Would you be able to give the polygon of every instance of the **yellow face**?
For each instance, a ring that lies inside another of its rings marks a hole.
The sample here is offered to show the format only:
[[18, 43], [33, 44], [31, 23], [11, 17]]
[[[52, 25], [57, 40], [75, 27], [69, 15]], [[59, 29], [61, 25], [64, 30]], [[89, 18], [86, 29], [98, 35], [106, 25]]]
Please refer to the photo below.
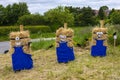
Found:
[[93, 35], [93, 39], [102, 40], [108, 39], [107, 38], [107, 29], [105, 28], [94, 28], [92, 33]]

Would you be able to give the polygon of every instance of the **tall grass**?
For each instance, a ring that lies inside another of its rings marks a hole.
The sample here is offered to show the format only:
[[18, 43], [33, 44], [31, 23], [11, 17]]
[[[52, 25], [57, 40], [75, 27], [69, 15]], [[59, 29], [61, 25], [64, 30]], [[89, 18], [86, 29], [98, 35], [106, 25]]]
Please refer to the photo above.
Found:
[[76, 47], [78, 43], [79, 44], [81, 45], [81, 47], [85, 47], [87, 42], [87, 41], [91, 40], [91, 38], [92, 32], [91, 34], [92, 30], [92, 27], [80, 27], [78, 28], [73, 28], [74, 30], [74, 38], [73, 39]]
[[38, 38], [50, 38], [55, 37], [55, 33], [51, 33], [53, 32], [49, 33], [45, 32], [47, 33], [42, 33], [32, 34], [29, 36], [33, 39]]
[[109, 25], [108, 27], [107, 25], [108, 31], [108, 42], [110, 45], [114, 45], [113, 33], [116, 32], [117, 32], [116, 47], [117, 46], [119, 46], [120, 44], [120, 25]]
[[46, 49], [49, 49], [55, 47], [55, 40], [41, 40], [38, 42], [33, 42], [31, 46], [32, 47], [32, 51], [33, 50]]

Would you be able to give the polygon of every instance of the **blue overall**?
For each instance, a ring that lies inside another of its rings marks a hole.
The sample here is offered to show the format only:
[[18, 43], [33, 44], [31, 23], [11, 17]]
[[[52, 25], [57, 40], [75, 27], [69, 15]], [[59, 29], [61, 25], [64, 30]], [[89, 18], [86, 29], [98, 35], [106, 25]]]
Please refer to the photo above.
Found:
[[14, 47], [14, 51], [15, 50], [13, 54], [12, 55], [12, 61], [13, 69], [14, 71], [27, 69], [31, 69], [33, 66], [33, 62], [30, 54], [28, 54], [24, 53], [22, 47], [21, 46], [19, 47]]
[[67, 42], [61, 42], [63, 43], [59, 43], [59, 47], [56, 48], [57, 61], [60, 63], [68, 63], [66, 62], [71, 61], [75, 59], [74, 52], [73, 53], [73, 48], [72, 47], [68, 47], [67, 44]]
[[106, 48], [107, 50], [106, 46], [103, 46], [103, 44], [104, 40], [96, 40], [96, 45], [91, 47], [91, 55], [94, 56], [102, 56], [100, 57], [105, 56], [106, 56]]

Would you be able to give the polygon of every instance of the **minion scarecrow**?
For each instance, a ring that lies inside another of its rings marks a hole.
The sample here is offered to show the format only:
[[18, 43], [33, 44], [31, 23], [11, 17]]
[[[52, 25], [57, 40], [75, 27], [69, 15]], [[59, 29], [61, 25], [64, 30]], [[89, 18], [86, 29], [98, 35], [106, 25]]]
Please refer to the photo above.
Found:
[[96, 56], [102, 56], [100, 57], [106, 56], [107, 42], [107, 28], [104, 28], [104, 21], [102, 20], [100, 21], [101, 27], [99, 27], [101, 28], [97, 27], [92, 30], [92, 40], [91, 51], [91, 55], [95, 57]]
[[26, 69], [31, 69], [33, 66], [33, 62], [30, 54], [26, 54], [30, 52], [30, 39], [29, 35], [30, 37], [29, 31], [23, 31], [23, 27], [24, 26], [20, 25], [20, 31], [18, 32], [11, 32], [10, 35], [10, 46], [11, 44], [10, 52], [14, 53], [12, 55], [12, 63], [13, 69], [15, 72], [18, 71]]
[[73, 40], [72, 39], [74, 34], [73, 30], [69, 28], [67, 30], [67, 23], [64, 24], [64, 29], [63, 27], [59, 28], [56, 32], [56, 51], [57, 59], [58, 63], [66, 63], [75, 59], [73, 47]]

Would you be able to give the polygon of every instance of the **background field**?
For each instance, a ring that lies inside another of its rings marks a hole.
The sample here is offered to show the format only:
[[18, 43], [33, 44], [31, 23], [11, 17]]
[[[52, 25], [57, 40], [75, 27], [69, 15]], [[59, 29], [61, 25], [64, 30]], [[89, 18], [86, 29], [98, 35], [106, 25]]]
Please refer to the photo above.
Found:
[[[89, 48], [85, 48], [89, 46], [89, 42], [91, 39], [91, 31], [93, 27], [78, 27], [74, 28], [72, 26], [72, 29], [74, 29], [75, 34], [74, 38], [74, 42], [75, 48], [74, 46], [75, 57], [76, 57], [75, 61], [72, 61], [66, 64], [62, 63], [61, 64], [57, 63], [56, 57], [55, 44], [55, 40], [47, 41], [33, 42], [31, 46], [32, 48], [32, 52], [31, 52], [34, 63], [34, 68], [31, 70], [24, 70], [20, 72], [14, 73], [12, 69], [11, 56], [11, 54], [0, 54], [0, 80], [120, 80], [120, 57], [120, 50], [119, 41], [119, 37], [118, 35], [117, 45], [114, 49], [113, 44], [113, 38], [112, 36], [113, 32], [117, 31], [119, 35], [118, 29], [119, 31], [119, 24], [118, 26], [114, 26], [112, 25], [108, 27], [108, 39], [109, 45], [107, 49], [107, 56], [105, 57], [92, 57], [90, 54], [90, 46]], [[37, 34], [31, 34], [36, 38], [40, 38], [44, 36], [40, 36], [43, 35], [47, 37], [55, 37], [55, 33], [46, 33], [39, 34], [35, 33]], [[76, 45], [79, 44], [80, 44], [80, 46]], [[88, 41], [86, 40], [84, 39], [88, 39]], [[52, 47], [49, 46], [53, 45], [52, 46]]]

